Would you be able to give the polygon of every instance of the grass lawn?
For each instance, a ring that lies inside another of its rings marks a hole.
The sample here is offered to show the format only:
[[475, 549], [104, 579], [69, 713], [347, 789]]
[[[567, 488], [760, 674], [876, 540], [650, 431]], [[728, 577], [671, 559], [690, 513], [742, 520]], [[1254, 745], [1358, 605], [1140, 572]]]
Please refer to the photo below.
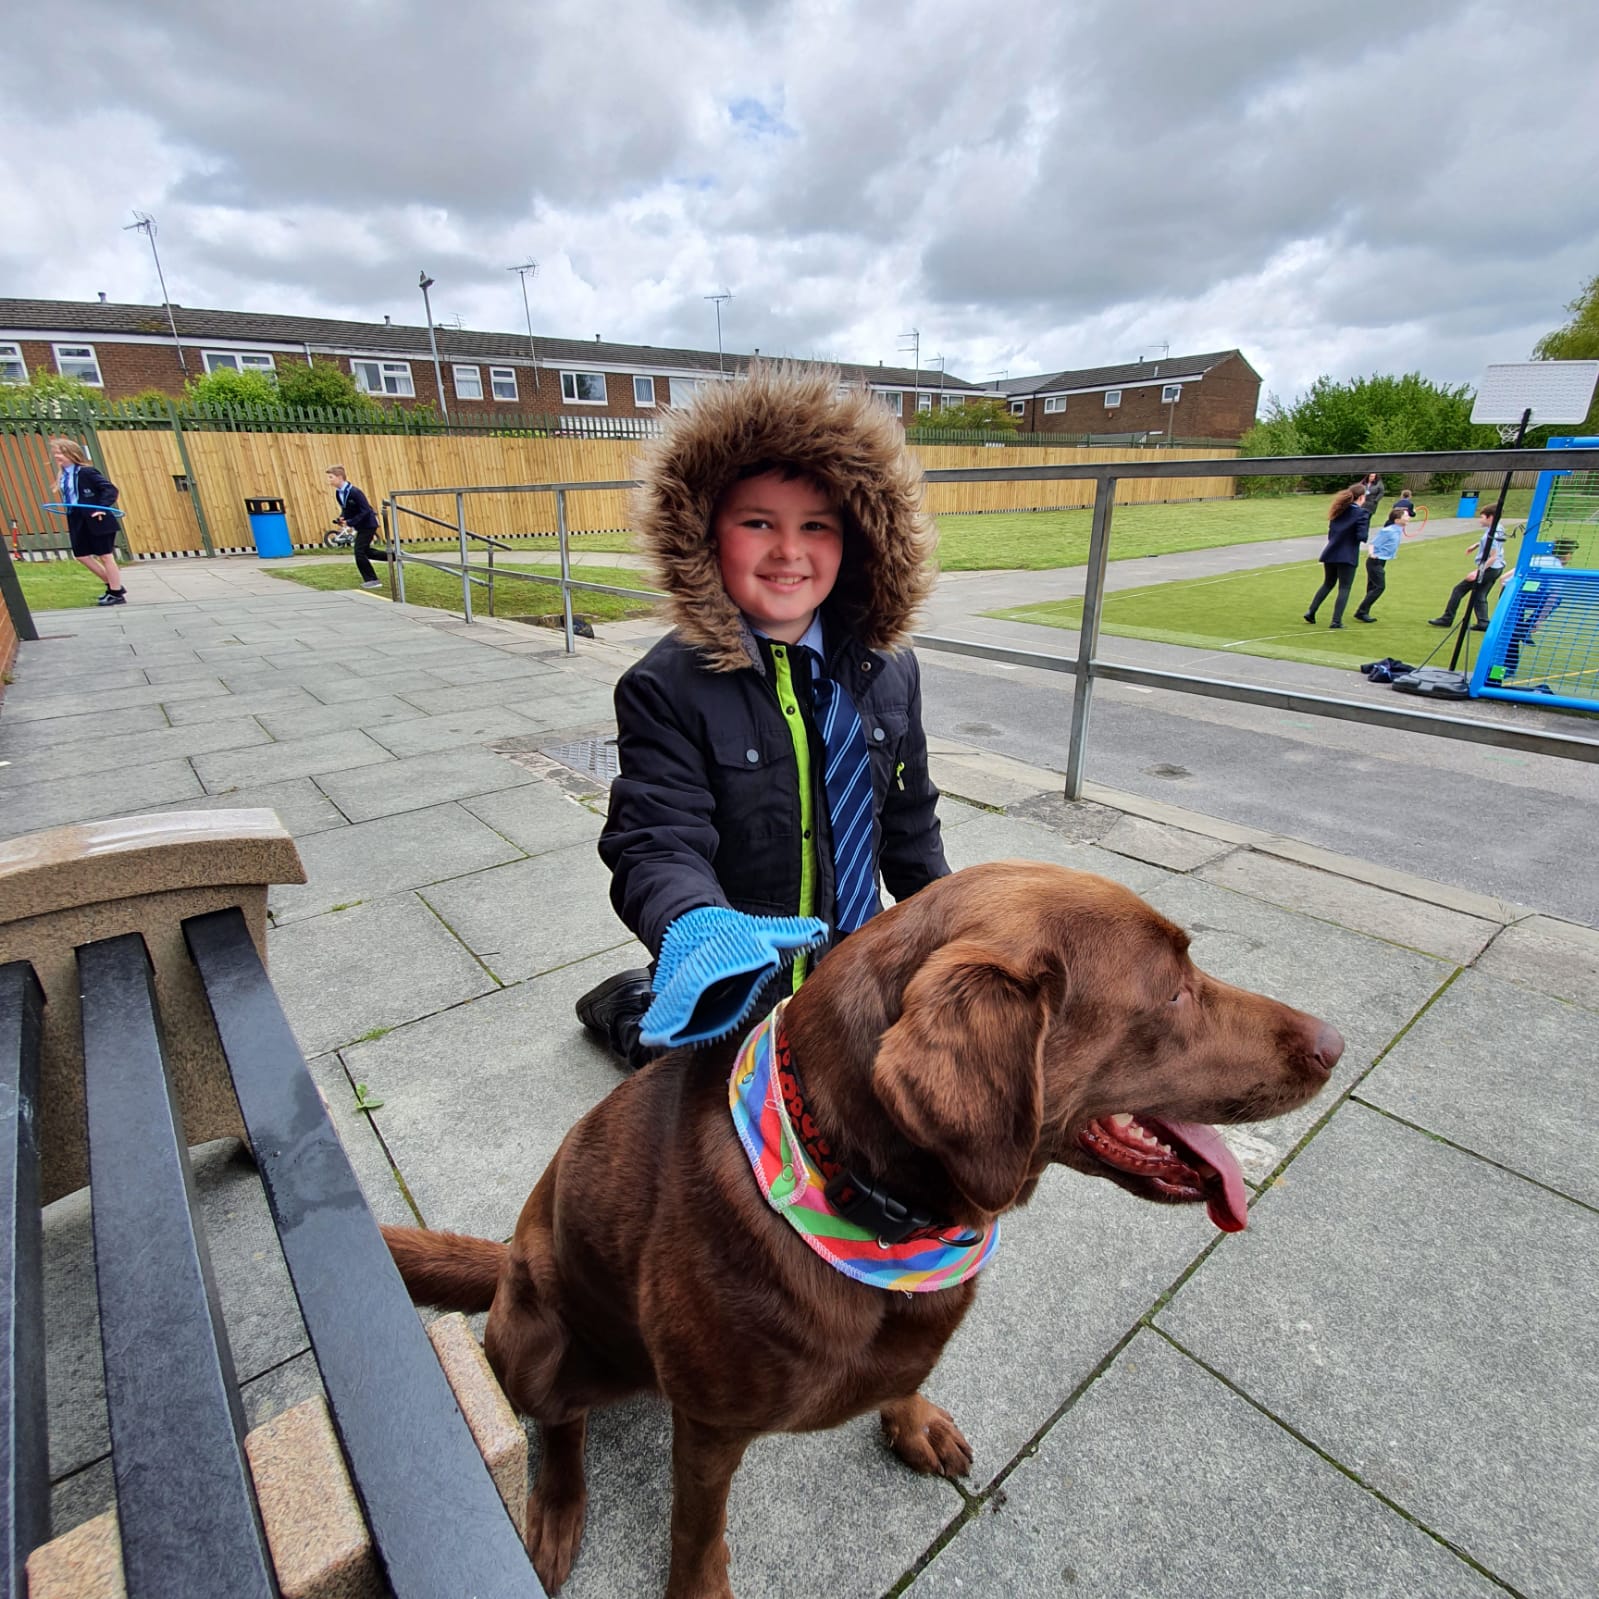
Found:
[[[559, 583], [526, 582], [502, 576], [495, 584], [494, 616], [502, 618], [559, 613], [562, 607]], [[417, 566], [407, 566], [406, 595], [408, 603], [459, 612], [462, 600], [460, 578]], [[325, 591], [359, 588], [360, 575], [352, 563], [329, 564], [272, 571], [271, 576]], [[649, 602], [616, 596], [581, 592], [574, 594], [574, 611], [598, 623], [648, 615], [653, 608]], [[585, 580], [630, 587], [646, 586], [645, 574], [625, 569], [584, 567], [582, 575]], [[474, 613], [488, 614], [488, 595], [485, 586], [475, 583], [472, 590]]]
[[[614, 532], [570, 535], [569, 542], [572, 553], [633, 553], [635, 548], [634, 535], [623, 530]], [[529, 534], [500, 540], [515, 549], [559, 559], [558, 542], [556, 535]], [[459, 551], [458, 538], [441, 537], [427, 540], [406, 540], [405, 549], [419, 553]], [[480, 556], [486, 547], [478, 540], [468, 540], [471, 551]], [[316, 553], [309, 548], [301, 553]]]
[[[1328, 495], [1296, 495], [1269, 499], [1243, 499], [1116, 507], [1111, 526], [1111, 561], [1321, 533], [1326, 529]], [[939, 566], [945, 571], [1008, 569], [1037, 570], [1085, 565], [1090, 539], [1091, 510], [1074, 510], [939, 517]], [[1429, 506], [1435, 517], [1453, 519], [1459, 495], [1421, 495], [1417, 506]], [[1530, 504], [1531, 489], [1513, 490], [1507, 502], [1506, 517], [1524, 516]], [[1388, 495], [1378, 509], [1384, 517], [1393, 497]]]
[[105, 592], [105, 586], [77, 561], [52, 561], [17, 561], [13, 566], [29, 608], [36, 611], [93, 606]]
[[[1444, 640], [1450, 640], [1433, 664], [1447, 665], [1454, 634], [1427, 626], [1427, 619], [1440, 614], [1453, 584], [1466, 574], [1470, 562], [1464, 539], [1439, 539], [1407, 545], [1390, 565], [1387, 590], [1374, 609], [1378, 622], [1368, 625], [1351, 620], [1365, 590], [1364, 563], [1359, 567], [1341, 632], [1329, 631], [1334, 595], [1324, 601], [1314, 627], [1301, 619], [1323, 575], [1319, 564], [1309, 561], [1123, 591], [1107, 595], [1101, 632], [1196, 647], [1355, 669], [1362, 663], [1390, 655], [1418, 665]], [[1037, 604], [989, 613], [1007, 619], [1073, 629], [1081, 625], [1081, 600]], [[1472, 660], [1482, 634], [1469, 634]]]

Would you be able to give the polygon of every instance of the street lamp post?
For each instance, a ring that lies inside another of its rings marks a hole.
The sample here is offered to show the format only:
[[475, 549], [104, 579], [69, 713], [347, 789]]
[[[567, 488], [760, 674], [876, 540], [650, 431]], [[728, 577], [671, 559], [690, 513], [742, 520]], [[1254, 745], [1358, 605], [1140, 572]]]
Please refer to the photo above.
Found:
[[539, 394], [539, 377], [535, 343], [532, 329], [527, 287], [527, 279], [530, 274], [536, 276], [538, 269], [537, 263], [531, 259], [524, 263], [507, 268], [519, 275], [520, 279], [533, 373], [535, 396]]
[[424, 270], [419, 273], [419, 285], [423, 297], [436, 384], [442, 417], [448, 423], [449, 415], [442, 377], [442, 373], [428, 291], [435, 281]]

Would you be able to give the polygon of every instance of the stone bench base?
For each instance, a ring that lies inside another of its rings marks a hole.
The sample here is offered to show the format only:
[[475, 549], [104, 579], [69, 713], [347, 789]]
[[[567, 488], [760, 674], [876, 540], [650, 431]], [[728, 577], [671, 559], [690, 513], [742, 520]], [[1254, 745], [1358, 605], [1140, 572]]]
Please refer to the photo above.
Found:
[[[380, 1574], [360, 1508], [323, 1401], [319, 1398], [305, 1402], [252, 1430], [245, 1443], [266, 1534], [283, 1599], [388, 1599], [389, 1589]], [[514, 1524], [524, 1536], [528, 1481], [526, 1436], [492, 1374], [482, 1350], [462, 1315], [450, 1314], [433, 1321], [427, 1330], [460, 1406]], [[125, 1599], [117, 1518], [112, 1509], [38, 1548], [28, 1560], [29, 1599]], [[227, 1593], [226, 1573], [218, 1573], [217, 1594]]]

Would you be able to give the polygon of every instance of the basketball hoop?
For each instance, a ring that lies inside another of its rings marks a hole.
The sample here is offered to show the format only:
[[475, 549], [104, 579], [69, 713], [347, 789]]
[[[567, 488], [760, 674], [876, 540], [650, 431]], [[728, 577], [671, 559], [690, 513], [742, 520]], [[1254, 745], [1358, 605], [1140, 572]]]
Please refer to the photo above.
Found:
[[1519, 418], [1517, 422], [1496, 424], [1496, 428], [1502, 445], [1507, 446], [1515, 442], [1520, 431]]

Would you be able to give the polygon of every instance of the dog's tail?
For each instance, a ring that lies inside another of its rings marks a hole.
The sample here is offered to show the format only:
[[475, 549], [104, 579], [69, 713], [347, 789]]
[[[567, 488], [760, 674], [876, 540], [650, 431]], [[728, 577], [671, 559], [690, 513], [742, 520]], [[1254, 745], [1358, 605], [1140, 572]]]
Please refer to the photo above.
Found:
[[461, 1234], [384, 1225], [381, 1231], [414, 1303], [470, 1313], [487, 1310], [492, 1303], [500, 1274], [508, 1258], [508, 1245]]

